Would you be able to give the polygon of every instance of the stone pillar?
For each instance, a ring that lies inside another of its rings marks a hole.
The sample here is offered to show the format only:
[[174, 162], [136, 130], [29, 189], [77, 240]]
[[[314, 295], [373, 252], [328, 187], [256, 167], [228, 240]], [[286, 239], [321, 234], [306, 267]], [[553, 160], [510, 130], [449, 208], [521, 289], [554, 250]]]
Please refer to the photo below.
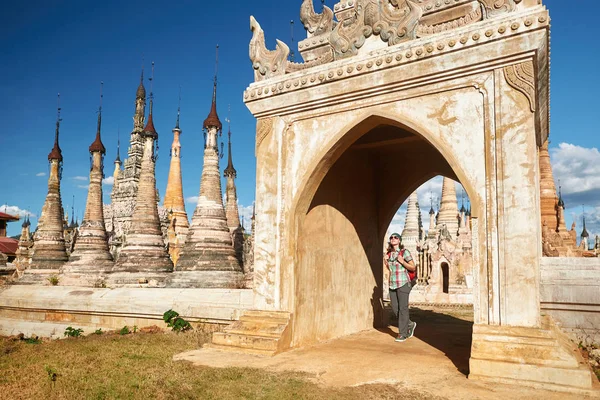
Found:
[[556, 188], [553, 176], [550, 158], [548, 148], [548, 139], [540, 148], [539, 151], [540, 188], [540, 196], [542, 223], [542, 227], [545, 223], [551, 231], [555, 233], [558, 229], [558, 218], [557, 213], [558, 209], [556, 192]]
[[239, 287], [243, 285], [243, 276], [241, 267], [234, 250], [225, 212], [223, 205], [219, 166], [219, 153], [217, 139], [218, 133], [222, 127], [216, 111], [216, 78], [215, 80], [212, 106], [208, 117], [204, 122], [204, 128], [206, 132], [206, 141], [204, 153], [204, 162], [201, 179], [199, 200], [193, 216], [187, 239], [177, 264], [176, 270], [171, 285], [201, 287]]
[[436, 231], [441, 231], [443, 226], [445, 225], [452, 239], [456, 239], [458, 231], [458, 210], [455, 183], [451, 178], [443, 177], [442, 195], [438, 219], [437, 220]]
[[89, 149], [92, 159], [92, 165], [90, 173], [88, 193], [85, 212], [69, 262], [63, 267], [63, 272], [69, 274], [82, 274], [85, 280], [85, 275], [95, 275], [108, 272], [113, 268], [113, 259], [108, 246], [108, 241], [103, 212], [103, 199], [102, 180], [104, 175], [103, 170], [103, 159], [106, 151], [100, 137], [101, 121], [101, 109], [98, 116], [98, 128], [95, 141], [90, 145]]
[[404, 228], [401, 235], [402, 241], [402, 245], [411, 253], [416, 265], [419, 263], [417, 248], [419, 240], [419, 221], [418, 198], [417, 191], [415, 191], [409, 196]]
[[182, 185], [181, 164], [181, 145], [179, 139], [181, 132], [179, 125], [179, 114], [176, 126], [173, 130], [174, 137], [171, 147], [171, 158], [170, 167], [164, 202], [164, 208], [168, 211], [169, 225], [169, 254], [174, 264], [176, 264], [182, 247], [185, 242], [189, 228], [188, 217], [185, 208]]
[[115, 276], [110, 279], [119, 282], [123, 278], [124, 283], [135, 276], [139, 279], [149, 278], [161, 280], [165, 277], [163, 273], [173, 271], [173, 264], [164, 243], [158, 212], [155, 173], [155, 154], [154, 143], [158, 136], [154, 128], [152, 117], [152, 99], [147, 125], [143, 133], [144, 147], [139, 181], [135, 205], [132, 217], [130, 230], [125, 236], [125, 242], [112, 272], [119, 272], [140, 273], [129, 278], [125, 276]]
[[39, 274], [56, 274], [63, 265], [68, 259], [64, 238], [63, 225], [63, 210], [60, 189], [60, 183], [62, 172], [62, 167], [63, 157], [58, 143], [60, 122], [60, 116], [56, 123], [56, 130], [54, 147], [48, 157], [50, 165], [50, 172], [48, 182], [48, 191], [47, 195], [38, 224], [38, 227], [35, 235], [32, 260], [30, 267], [27, 271], [32, 274], [36, 273], [40, 276]]

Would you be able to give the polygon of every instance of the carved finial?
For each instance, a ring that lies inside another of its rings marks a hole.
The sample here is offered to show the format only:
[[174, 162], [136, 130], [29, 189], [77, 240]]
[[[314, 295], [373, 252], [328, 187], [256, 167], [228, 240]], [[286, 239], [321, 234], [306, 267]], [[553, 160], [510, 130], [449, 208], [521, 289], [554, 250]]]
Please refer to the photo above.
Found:
[[559, 187], [558, 205], [558, 206], [563, 208], [564, 211], [565, 207], [564, 201], [562, 197], [562, 188], [560, 179], [558, 179]]
[[430, 191], [430, 209], [429, 214], [431, 215], [435, 214], [435, 212], [433, 206], [433, 198], [432, 191]]
[[204, 121], [203, 128], [207, 130], [211, 127], [215, 127], [220, 132], [222, 129], [222, 125], [219, 119], [217, 112], [216, 104], [217, 94], [217, 84], [218, 62], [218, 54], [219, 44], [216, 47], [216, 56], [215, 71], [211, 109], [208, 116]]
[[333, 17], [333, 11], [325, 5], [324, 0], [321, 1], [322, 5], [322, 9], [321, 13], [316, 13], [313, 4], [313, 0], [304, 0], [300, 9], [300, 19], [307, 32], [309, 37], [331, 32], [334, 26]]
[[[229, 116], [226, 120], [228, 124], [228, 164], [225, 170], [224, 171], [224, 176], [227, 177], [231, 176], [231, 177], [235, 178], [237, 174], [236, 170], [233, 166], [232, 158], [231, 143], [231, 136], [230, 121]], [[230, 104], [229, 106], [229, 115], [230, 113]]]
[[120, 156], [120, 126], [118, 126], [118, 134], [117, 151], [117, 155], [115, 161], [115, 163], [121, 163]]
[[180, 114], [181, 96], [181, 84], [179, 87], [178, 107], [177, 113], [177, 117], [175, 129], [180, 130]]
[[250, 26], [253, 36], [250, 42], [249, 53], [255, 72], [255, 80], [258, 81], [272, 77], [285, 74], [285, 68], [290, 50], [288, 46], [280, 40], [276, 40], [277, 45], [275, 51], [270, 51], [266, 48], [265, 43], [264, 32], [259, 24], [252, 15], [250, 18]]
[[57, 160], [62, 163], [63, 159], [62, 154], [59, 144], [59, 135], [60, 123], [62, 120], [60, 114], [61, 114], [60, 99], [60, 93], [58, 93], [57, 98], [57, 116], [55, 133], [55, 137], [54, 146], [51, 152], [49, 153], [48, 158], [49, 161], [53, 160]]
[[145, 128], [144, 129], [144, 134], [152, 136], [156, 138], [158, 134], [157, 133], [153, 124], [153, 91], [154, 69], [154, 65], [156, 64], [152, 61], [151, 77], [149, 78], [150, 84], [150, 91], [149, 100], [150, 100], [148, 120]]
[[97, 128], [96, 137], [94, 142], [90, 145], [89, 150], [90, 153], [95, 152], [99, 152], [103, 155], [107, 152], [101, 140], [101, 125], [102, 111], [103, 89], [103, 83], [101, 80], [100, 87], [100, 97], [98, 113]]

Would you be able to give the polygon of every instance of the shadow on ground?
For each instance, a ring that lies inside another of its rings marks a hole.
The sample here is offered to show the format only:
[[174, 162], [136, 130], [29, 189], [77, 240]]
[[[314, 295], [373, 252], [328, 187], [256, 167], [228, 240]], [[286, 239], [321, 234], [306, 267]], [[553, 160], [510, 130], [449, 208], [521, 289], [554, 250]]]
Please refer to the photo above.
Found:
[[[466, 376], [469, 374], [469, 360], [471, 348], [473, 327], [473, 322], [453, 316], [449, 314], [421, 308], [412, 307], [410, 310], [410, 318], [417, 323], [417, 328], [415, 331], [415, 337], [435, 348], [443, 352], [452, 362], [460, 373]], [[389, 327], [377, 329], [395, 338], [398, 334]], [[390, 324], [396, 327], [397, 321], [389, 308], [390, 315]]]

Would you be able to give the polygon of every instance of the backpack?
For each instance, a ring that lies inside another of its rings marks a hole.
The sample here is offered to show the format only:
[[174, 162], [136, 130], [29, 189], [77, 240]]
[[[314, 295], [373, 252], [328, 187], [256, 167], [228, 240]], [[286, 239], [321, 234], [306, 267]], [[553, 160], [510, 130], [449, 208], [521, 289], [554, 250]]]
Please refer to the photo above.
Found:
[[[417, 284], [417, 280], [418, 276], [417, 271], [419, 269], [415, 269], [415, 271], [409, 271], [409, 270], [405, 268], [406, 271], [408, 275], [409, 280], [412, 286], [414, 286]], [[406, 249], [401, 249], [400, 254], [403, 258], [406, 250]], [[392, 252], [388, 252], [388, 259], [391, 253]]]

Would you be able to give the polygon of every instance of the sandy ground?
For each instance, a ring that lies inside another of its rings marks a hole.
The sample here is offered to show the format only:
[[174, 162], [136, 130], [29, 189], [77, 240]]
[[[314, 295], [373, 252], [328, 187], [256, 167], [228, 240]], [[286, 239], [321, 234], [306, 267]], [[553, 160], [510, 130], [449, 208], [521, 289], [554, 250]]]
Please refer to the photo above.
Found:
[[312, 347], [293, 350], [271, 357], [266, 357], [228, 352], [207, 348], [191, 351], [174, 356], [174, 360], [182, 360], [207, 367], [241, 367], [260, 368], [270, 371], [297, 371], [307, 373], [319, 384], [334, 386], [350, 386], [374, 383], [384, 383], [401, 386], [450, 399], [546, 399], [550, 400], [581, 399], [585, 397], [580, 394], [561, 393], [516, 386], [476, 381], [467, 379], [472, 327], [472, 323], [460, 317], [420, 310], [410, 317], [418, 323], [414, 337], [402, 343], [393, 342], [398, 329], [392, 327], [381, 330], [370, 330], [316, 345]]

